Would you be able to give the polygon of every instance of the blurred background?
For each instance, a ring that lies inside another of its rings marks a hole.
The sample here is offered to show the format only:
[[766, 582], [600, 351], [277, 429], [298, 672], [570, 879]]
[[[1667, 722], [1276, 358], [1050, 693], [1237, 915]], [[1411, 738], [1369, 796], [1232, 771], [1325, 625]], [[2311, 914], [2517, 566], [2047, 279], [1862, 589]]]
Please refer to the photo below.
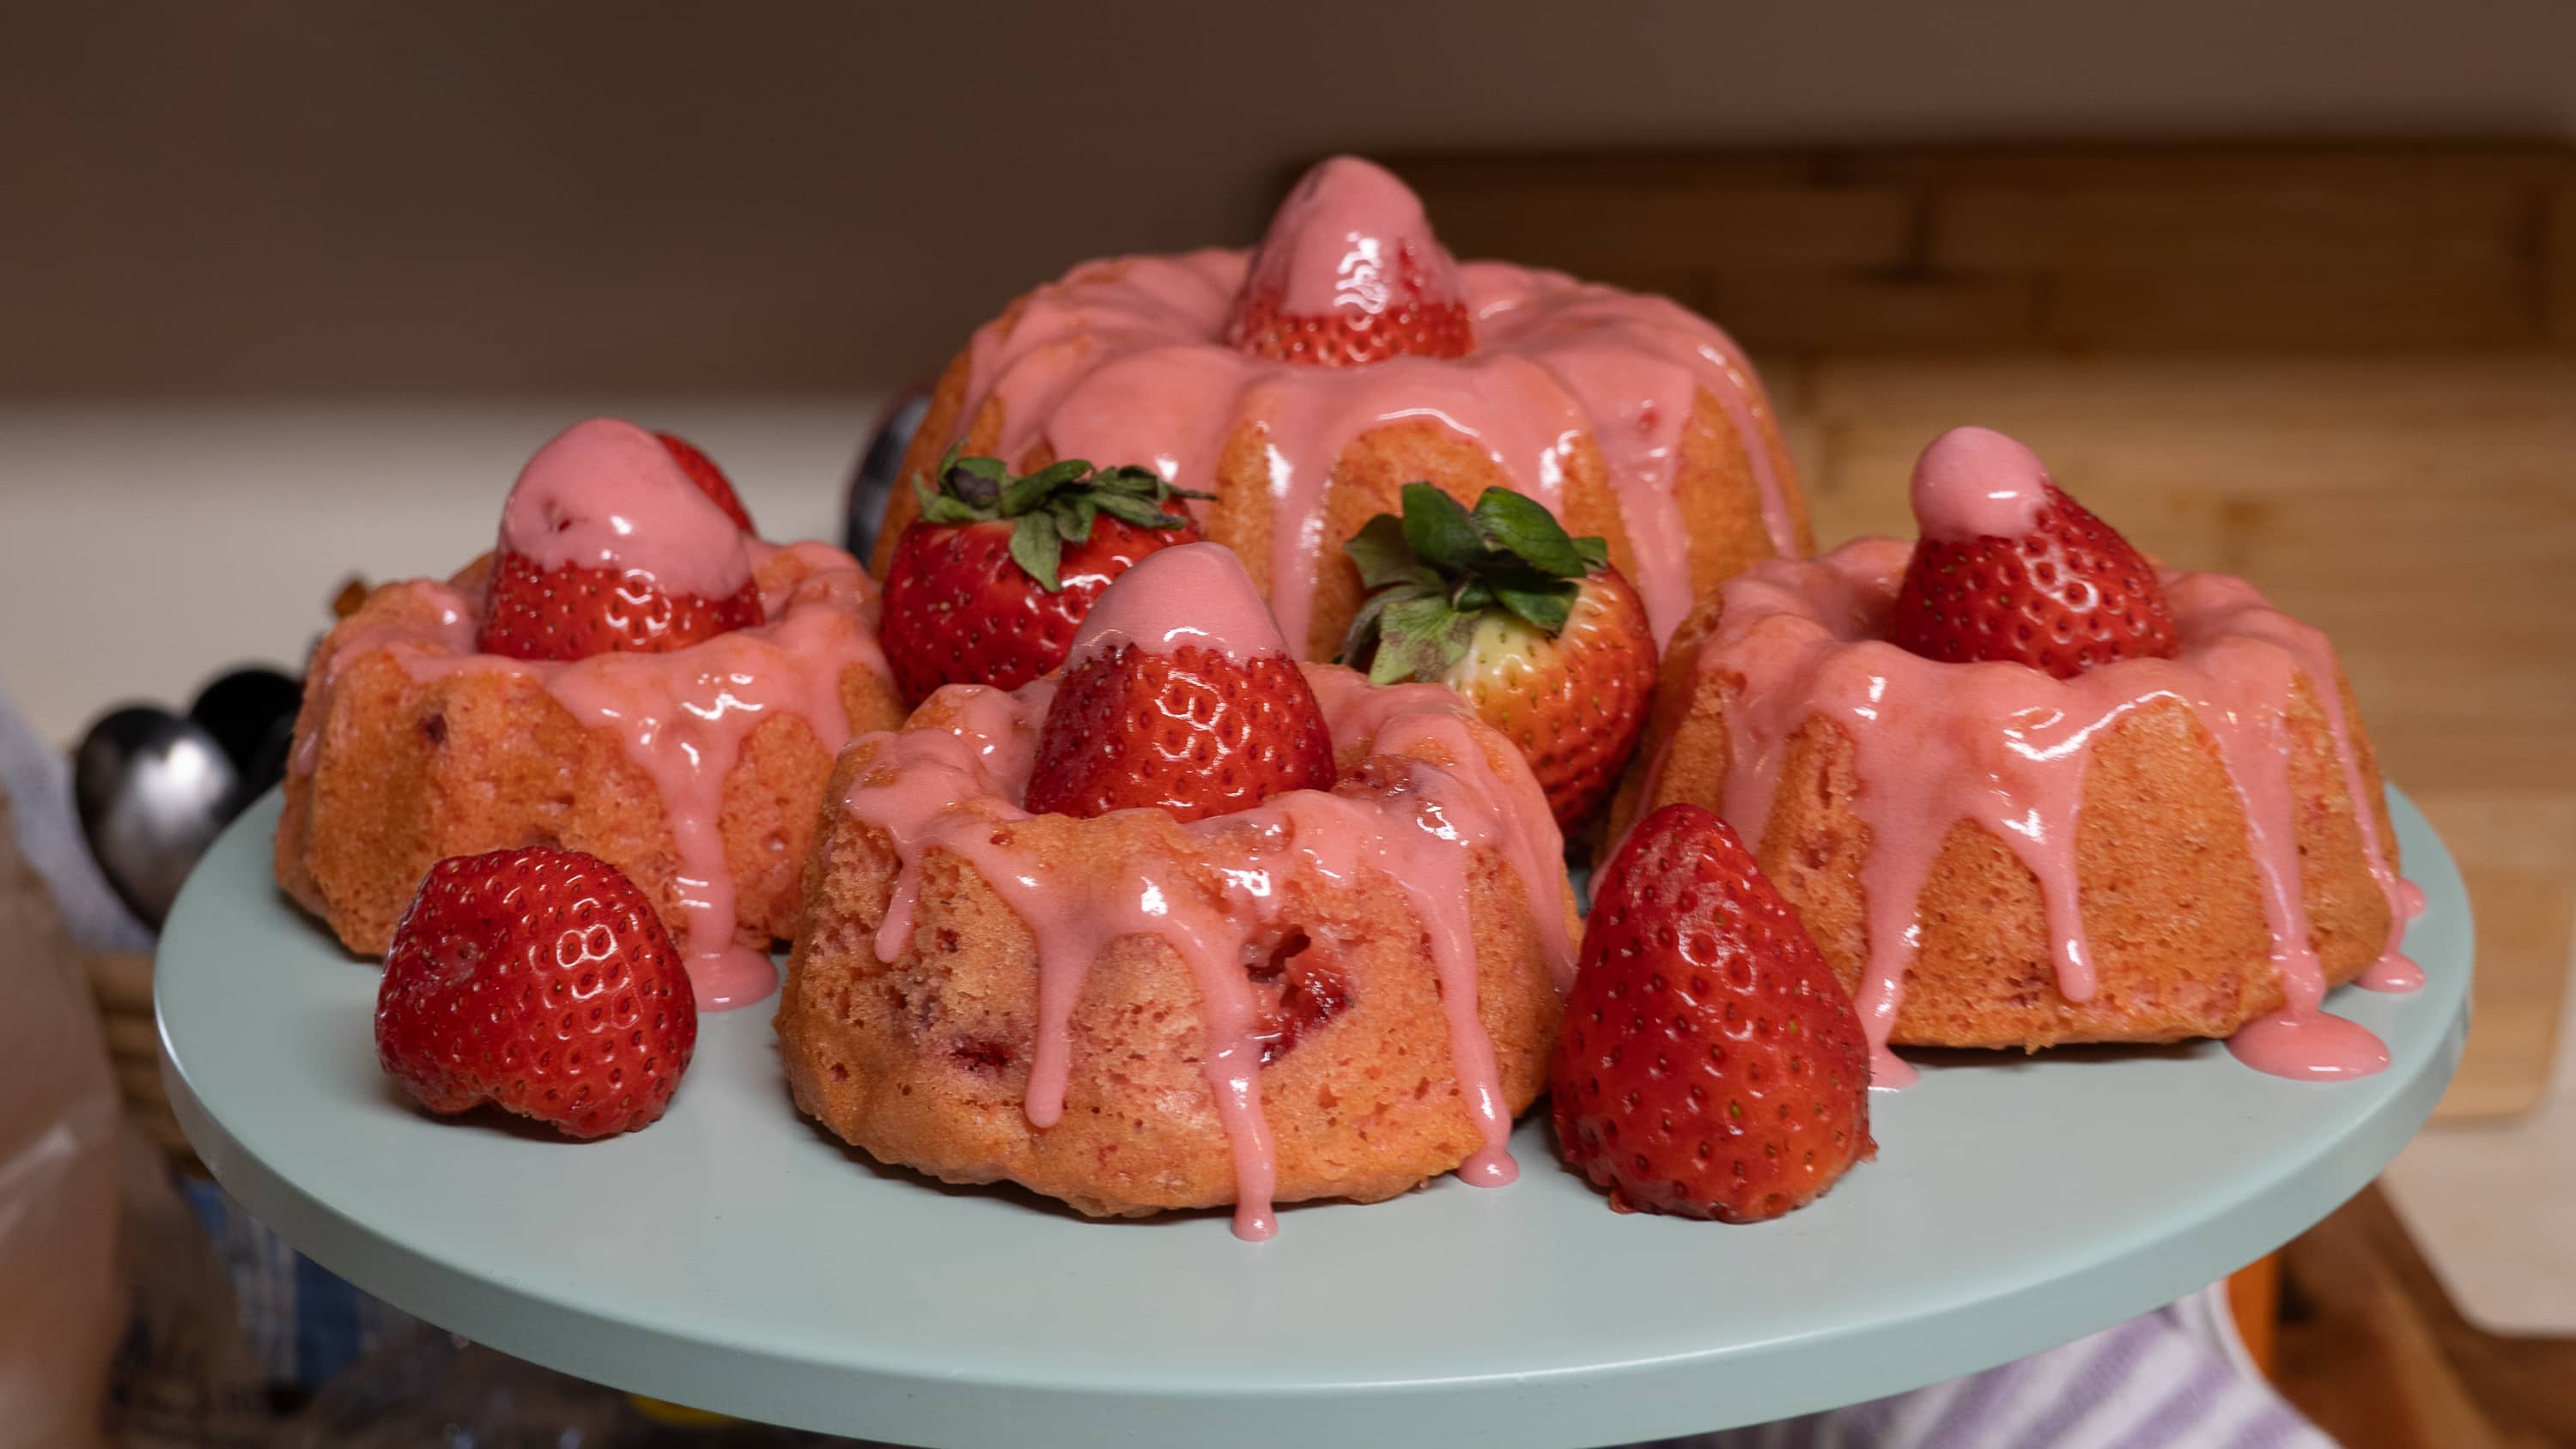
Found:
[[2356, 1443], [2576, 1443], [2576, 1078], [2559, 1047], [2576, 887], [2576, 656], [2560, 579], [2576, 547], [2576, 10], [2555, 0], [2170, 0], [2163, 4], [1375, 4], [920, 7], [477, 4], [0, 6], [0, 690], [57, 744], [114, 701], [179, 698], [230, 662], [297, 664], [342, 579], [446, 572], [489, 543], [499, 500], [529, 450], [574, 418], [609, 411], [692, 435], [727, 467], [770, 534], [837, 536], [844, 483], [876, 418], [1016, 293], [1093, 254], [1249, 243], [1290, 176], [1321, 154], [1366, 151], [1417, 185], [1453, 250], [1548, 264], [1679, 297], [1734, 329], [1764, 367], [1827, 541], [1906, 526], [1901, 484], [1913, 451], [1946, 425], [1978, 421], [2022, 435], [2091, 506], [2169, 561], [2242, 572], [2337, 637], [2390, 771], [2439, 824], [2470, 878], [2482, 934], [2476, 1039], [2440, 1122], [2373, 1193], [2294, 1250], [2282, 1372], [2312, 1413]]

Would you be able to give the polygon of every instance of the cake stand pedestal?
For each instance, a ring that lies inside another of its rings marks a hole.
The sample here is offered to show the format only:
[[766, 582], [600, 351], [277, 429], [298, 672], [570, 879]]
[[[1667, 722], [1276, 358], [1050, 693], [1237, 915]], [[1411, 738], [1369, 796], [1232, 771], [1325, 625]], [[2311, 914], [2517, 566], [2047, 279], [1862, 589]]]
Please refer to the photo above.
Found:
[[2465, 1043], [2472, 951], [2469, 907], [2451, 858], [2408, 801], [2391, 800], [2409, 873], [2430, 900], [2407, 941], [2429, 982], [2412, 996], [2337, 990], [2327, 1004], [2387, 1041], [2392, 1067], [2357, 1083], [2309, 1084], [2255, 1074], [2213, 1042], [2163, 1049], [1919, 1055], [1921, 1085], [1872, 1099], [1880, 1153], [1811, 1208], [1750, 1228], [1620, 1214], [1556, 1163], [1543, 1119], [1515, 1132], [1523, 1179], [1498, 1191], [1447, 1180], [1388, 1204], [1287, 1207], [1272, 1242], [1237, 1242], [1217, 1212], [1141, 1223], [1094, 1223], [1014, 1191], [950, 1189], [872, 1164], [795, 1114], [763, 1005], [705, 1019], [695, 1062], [666, 1119], [639, 1134], [578, 1146], [489, 1113], [443, 1122], [412, 1109], [376, 1067], [370, 1026], [378, 972], [340, 951], [270, 880], [273, 796], [229, 829], [188, 884], [160, 946], [156, 986], [170, 1097], [192, 1143], [226, 1188], [307, 1255], [402, 1308], [503, 1351], [615, 1387], [754, 1419], [905, 1443], [941, 1446], [1296, 1446], [1414, 1442], [1557, 1449], [1702, 1431], [1856, 1402], [1988, 1367], [2089, 1333], [2205, 1285], [2300, 1233], [2372, 1179], [2432, 1110]]

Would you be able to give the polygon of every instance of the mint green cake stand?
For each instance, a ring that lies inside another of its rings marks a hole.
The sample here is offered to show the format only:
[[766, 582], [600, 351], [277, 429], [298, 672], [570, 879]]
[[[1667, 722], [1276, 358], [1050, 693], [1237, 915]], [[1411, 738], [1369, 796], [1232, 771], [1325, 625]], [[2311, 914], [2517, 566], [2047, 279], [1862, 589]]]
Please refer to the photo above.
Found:
[[695, 1064], [664, 1121], [636, 1135], [580, 1146], [488, 1116], [441, 1122], [409, 1108], [377, 1070], [370, 1028], [378, 972], [348, 957], [279, 894], [270, 877], [271, 798], [226, 833], [187, 886], [163, 937], [156, 984], [170, 1095], [191, 1141], [225, 1187], [302, 1251], [396, 1305], [493, 1347], [591, 1380], [751, 1419], [933, 1446], [1298, 1446], [1418, 1443], [1569, 1449], [1750, 1423], [1880, 1396], [2005, 1362], [2156, 1307], [2267, 1253], [2365, 1186], [2427, 1117], [2463, 1050], [2472, 958], [2471, 915], [2456, 868], [2420, 814], [2393, 799], [2408, 872], [2430, 899], [2408, 940], [2430, 983], [2407, 997], [2338, 990], [2329, 1004], [2385, 1038], [2393, 1067], [2356, 1084], [2306, 1084], [2255, 1074], [2218, 1047], [1926, 1055], [1918, 1088], [1872, 1099], [1880, 1153], [1813, 1207], [1752, 1228], [1618, 1214], [1556, 1163], [1543, 1119], [1515, 1133], [1523, 1180], [1499, 1191], [1444, 1180], [1396, 1202], [1283, 1209], [1275, 1241], [1240, 1243], [1218, 1213], [1143, 1223], [1092, 1223], [1013, 1191], [949, 1189], [878, 1167], [799, 1118], [786, 1093], [765, 1006], [706, 1019]]

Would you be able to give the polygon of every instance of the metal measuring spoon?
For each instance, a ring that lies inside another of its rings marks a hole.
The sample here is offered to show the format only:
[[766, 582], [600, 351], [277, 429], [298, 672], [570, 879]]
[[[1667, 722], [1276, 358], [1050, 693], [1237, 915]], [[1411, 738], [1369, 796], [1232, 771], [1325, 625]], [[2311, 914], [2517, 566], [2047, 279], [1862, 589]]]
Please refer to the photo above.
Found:
[[157, 931], [189, 872], [240, 803], [240, 773], [213, 734], [198, 724], [153, 707], [131, 706], [115, 710], [95, 723], [82, 740], [74, 758], [74, 803], [90, 850], [113, 888], [138, 918]]

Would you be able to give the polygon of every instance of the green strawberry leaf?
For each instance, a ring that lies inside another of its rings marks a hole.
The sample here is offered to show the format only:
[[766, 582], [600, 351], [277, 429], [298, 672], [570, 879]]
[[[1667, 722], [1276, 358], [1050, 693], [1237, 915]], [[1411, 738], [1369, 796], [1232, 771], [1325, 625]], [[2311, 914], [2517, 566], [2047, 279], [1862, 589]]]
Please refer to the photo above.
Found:
[[1011, 558], [1047, 593], [1059, 592], [1062, 587], [1059, 576], [1062, 539], [1053, 520], [1043, 513], [1022, 515], [1014, 524], [1010, 545]]
[[1364, 667], [1372, 661], [1379, 636], [1380, 617], [1392, 598], [1392, 591], [1381, 591], [1365, 598], [1354, 617], [1334, 662], [1355, 667]]
[[1147, 498], [1120, 492], [1101, 492], [1087, 500], [1101, 512], [1138, 527], [1147, 528], [1173, 528], [1181, 526], [1185, 519], [1163, 512], [1156, 503]]
[[1173, 499], [1210, 499], [1214, 495], [1171, 486], [1154, 469], [1131, 464], [1100, 471], [1083, 458], [1061, 459], [1026, 476], [1015, 476], [1000, 459], [987, 456], [962, 456], [954, 446], [939, 464], [936, 486], [917, 475], [913, 481], [923, 523], [961, 526], [998, 519], [1035, 523], [1053, 539], [1042, 543], [1035, 532], [1015, 531], [1013, 551], [1021, 566], [1051, 592], [1057, 590], [1062, 544], [1088, 542], [1101, 512], [1142, 528], [1171, 529], [1187, 526], [1188, 516], [1163, 509]]
[[1002, 517], [1011, 518], [1035, 511], [1060, 489], [1089, 473], [1091, 468], [1086, 460], [1068, 459], [1059, 461], [1037, 472], [1011, 481], [1000, 495], [998, 511]]
[[1408, 678], [1437, 680], [1466, 653], [1476, 624], [1476, 616], [1451, 609], [1446, 600], [1435, 595], [1393, 599], [1379, 615], [1380, 640], [1368, 674], [1373, 684], [1388, 684]]
[[1468, 512], [1446, 493], [1425, 481], [1405, 484], [1402, 490], [1403, 534], [1416, 559], [1447, 576], [1473, 571], [1488, 551]]
[[1557, 519], [1542, 505], [1524, 495], [1501, 488], [1488, 488], [1480, 497], [1471, 517], [1478, 532], [1495, 548], [1546, 575], [1562, 578], [1580, 578], [1587, 570], [1586, 561]]
[[1088, 542], [1100, 507], [1092, 497], [1076, 496], [1069, 499], [1058, 499], [1048, 510], [1062, 542], [1076, 544]]
[[1392, 514], [1380, 513], [1344, 544], [1344, 550], [1358, 567], [1365, 587], [1374, 591], [1400, 582], [1437, 589], [1440, 581], [1436, 571], [1417, 561], [1405, 540], [1403, 520]]
[[921, 517], [930, 523], [945, 525], [968, 525], [982, 520], [974, 508], [946, 492], [934, 491], [923, 478], [916, 476], [913, 481]]
[[1527, 590], [1498, 587], [1495, 592], [1498, 602], [1512, 613], [1552, 636], [1561, 631], [1568, 621], [1576, 593], [1575, 586], [1569, 582], [1538, 590]]
[[1429, 482], [1413, 482], [1402, 488], [1402, 515], [1377, 514], [1343, 545], [1379, 612], [1364, 611], [1345, 641], [1345, 658], [1368, 666], [1372, 677], [1436, 677], [1460, 656], [1477, 616], [1500, 610], [1552, 636], [1564, 629], [1585, 575], [1608, 566], [1607, 542], [1598, 536], [1571, 538], [1543, 504], [1505, 488], [1486, 489], [1471, 512]]

